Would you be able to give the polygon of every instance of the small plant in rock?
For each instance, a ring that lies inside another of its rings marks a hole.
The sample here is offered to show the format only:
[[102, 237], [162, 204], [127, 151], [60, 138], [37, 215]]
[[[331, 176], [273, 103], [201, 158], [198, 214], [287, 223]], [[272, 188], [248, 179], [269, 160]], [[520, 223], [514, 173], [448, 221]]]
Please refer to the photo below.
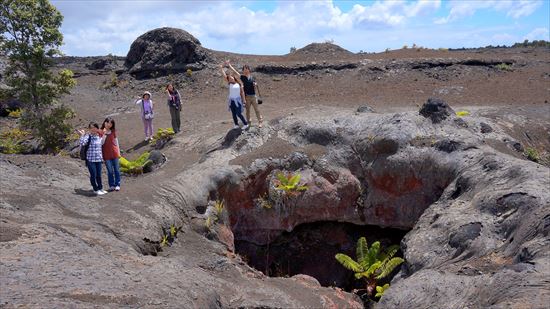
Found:
[[529, 147], [527, 147], [525, 151], [525, 155], [526, 155], [528, 159], [534, 162], [539, 162], [540, 158], [540, 156], [537, 150], [533, 148]]
[[276, 174], [277, 179], [276, 182], [275, 189], [284, 191], [287, 196], [295, 196], [299, 193], [307, 190], [309, 188], [305, 185], [300, 185], [301, 174], [297, 173], [293, 176], [292, 173], [285, 174], [281, 172]]
[[382, 286], [377, 286], [376, 288], [376, 292], [377, 292], [375, 296], [377, 298], [381, 298], [386, 290], [391, 286], [389, 284], [385, 284]]
[[163, 234], [163, 235], [161, 239], [160, 244], [163, 247], [168, 246], [170, 245], [169, 241], [168, 236], [167, 234]]
[[192, 69], [188, 68], [186, 71], [186, 75], [189, 77], [192, 77], [193, 73]]
[[470, 115], [470, 112], [465, 110], [461, 111], [456, 112], [456, 116], [461, 117], [462, 117]]
[[30, 132], [22, 130], [18, 128], [13, 129], [9, 130], [0, 133], [0, 152], [7, 154], [16, 154], [25, 152], [29, 150], [27, 146], [22, 143], [27, 140], [30, 135]]
[[220, 218], [223, 212], [224, 208], [224, 202], [217, 199], [214, 206], [216, 210], [216, 215], [219, 219]]
[[120, 171], [124, 173], [134, 175], [143, 174], [145, 169], [153, 164], [153, 161], [149, 160], [150, 152], [144, 152], [137, 160], [130, 161], [123, 157], [121, 157], [119, 161], [120, 163]]
[[22, 110], [18, 108], [19, 109], [12, 110], [8, 110], [9, 114], [8, 112], [8, 117], [13, 118], [20, 118], [22, 113]]
[[[336, 260], [346, 268], [354, 272], [356, 279], [364, 279], [366, 284], [367, 295], [372, 298], [375, 290], [378, 290], [377, 282], [392, 273], [394, 269], [405, 261], [399, 257], [394, 257], [400, 247], [396, 245], [391, 246], [385, 251], [381, 250], [380, 242], [376, 241], [369, 248], [365, 237], [361, 237], [357, 242], [356, 253], [357, 260], [354, 260], [346, 254], [339, 253], [335, 255]], [[382, 286], [382, 294], [388, 288], [383, 286]]]
[[502, 63], [498, 64], [494, 67], [502, 71], [512, 71], [511, 65], [509, 65], [505, 63]]
[[150, 144], [156, 145], [159, 141], [166, 142], [173, 138], [173, 137], [175, 133], [173, 129], [171, 128], [159, 128], [153, 137], [150, 142]]
[[177, 235], [182, 228], [182, 226], [176, 227], [176, 225], [175, 224], [171, 224], [169, 230], [170, 228], [170, 235], [172, 238], [176, 238], [177, 236]]

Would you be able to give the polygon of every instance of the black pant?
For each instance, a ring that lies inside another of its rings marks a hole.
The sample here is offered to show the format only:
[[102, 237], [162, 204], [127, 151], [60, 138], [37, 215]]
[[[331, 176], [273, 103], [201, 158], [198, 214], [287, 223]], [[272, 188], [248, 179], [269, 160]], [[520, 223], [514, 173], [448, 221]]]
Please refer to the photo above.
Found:
[[241, 110], [242, 109], [237, 106], [236, 102], [232, 100], [230, 106], [230, 107], [232, 114], [233, 120], [235, 125], [239, 125], [238, 124], [237, 116], [242, 121], [244, 125], [247, 125], [247, 122], [242, 114]]
[[171, 106], [168, 108], [170, 109], [171, 121], [172, 127], [175, 133], [181, 132], [180, 131], [180, 127], [181, 123], [180, 118], [180, 111], [182, 110], [177, 110], [175, 107]]

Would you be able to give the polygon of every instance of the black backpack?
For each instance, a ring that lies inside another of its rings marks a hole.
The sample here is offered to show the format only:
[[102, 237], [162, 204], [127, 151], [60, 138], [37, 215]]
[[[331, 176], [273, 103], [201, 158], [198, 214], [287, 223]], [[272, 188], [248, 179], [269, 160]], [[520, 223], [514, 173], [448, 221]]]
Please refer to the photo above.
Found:
[[87, 160], [87, 152], [89, 148], [91, 136], [89, 136], [86, 144], [81, 146], [80, 149], [80, 159], [83, 160]]

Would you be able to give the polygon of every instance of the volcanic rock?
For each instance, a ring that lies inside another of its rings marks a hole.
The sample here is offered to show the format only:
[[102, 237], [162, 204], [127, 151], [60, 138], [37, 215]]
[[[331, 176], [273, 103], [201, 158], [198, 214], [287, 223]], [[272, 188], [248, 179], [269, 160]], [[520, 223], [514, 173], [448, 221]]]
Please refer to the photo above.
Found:
[[431, 119], [433, 123], [438, 123], [444, 120], [449, 116], [454, 114], [453, 109], [446, 103], [441, 99], [435, 98], [429, 98], [427, 102], [423, 105], [419, 112], [423, 116]]
[[138, 78], [143, 78], [161, 76], [169, 74], [183, 72], [189, 69], [194, 70], [198, 70], [204, 67], [203, 61], [209, 58], [207, 50], [202, 47], [200, 41], [186, 31], [180, 29], [164, 27], [152, 30], [138, 37], [132, 44], [126, 58], [125, 65], [130, 74]]

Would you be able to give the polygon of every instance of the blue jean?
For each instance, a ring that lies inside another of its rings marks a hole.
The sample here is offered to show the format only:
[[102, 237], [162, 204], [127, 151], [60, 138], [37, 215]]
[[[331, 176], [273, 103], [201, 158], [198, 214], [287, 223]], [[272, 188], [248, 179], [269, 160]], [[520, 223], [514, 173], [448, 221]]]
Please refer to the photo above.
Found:
[[105, 163], [107, 171], [109, 187], [114, 188], [112, 187], [120, 186], [120, 169], [119, 158], [118, 158], [110, 160], [106, 160]]
[[237, 116], [242, 121], [244, 125], [247, 125], [247, 122], [242, 114], [242, 108], [238, 106], [234, 100], [231, 100], [230, 107], [230, 109], [232, 113], [233, 120], [235, 125], [239, 125], [238, 124]]
[[90, 175], [90, 181], [94, 191], [102, 190], [103, 189], [102, 184], [101, 173], [102, 175], [102, 162], [92, 162], [86, 161], [87, 165]]

